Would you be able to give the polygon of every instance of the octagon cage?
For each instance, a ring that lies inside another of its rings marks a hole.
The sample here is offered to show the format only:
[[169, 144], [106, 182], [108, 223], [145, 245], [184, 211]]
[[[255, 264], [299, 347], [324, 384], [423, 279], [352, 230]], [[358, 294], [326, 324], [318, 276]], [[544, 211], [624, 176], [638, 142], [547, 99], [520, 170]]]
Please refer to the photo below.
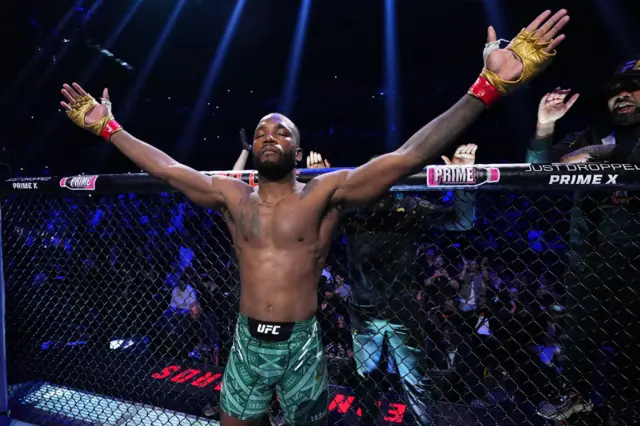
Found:
[[[329, 424], [546, 425], [563, 419], [540, 411], [544, 404], [567, 391], [566, 385], [587, 388], [590, 396], [582, 411], [621, 424], [632, 424], [637, 408], [638, 302], [638, 216], [631, 213], [640, 180], [640, 167], [621, 164], [581, 165], [480, 165], [468, 167], [432, 166], [398, 184], [376, 204], [343, 213], [324, 269], [318, 277], [318, 318], [330, 375], [328, 394]], [[7, 384], [8, 406], [12, 417], [39, 424], [160, 425], [219, 425], [218, 398], [238, 316], [240, 291], [238, 265], [222, 214], [199, 207], [147, 174], [123, 175], [14, 178], [2, 183], [2, 257], [4, 273]], [[285, 424], [276, 394], [263, 424]], [[219, 172], [258, 186], [256, 173]], [[331, 169], [299, 170], [298, 179], [305, 182]], [[564, 412], [574, 420], [585, 414]]]

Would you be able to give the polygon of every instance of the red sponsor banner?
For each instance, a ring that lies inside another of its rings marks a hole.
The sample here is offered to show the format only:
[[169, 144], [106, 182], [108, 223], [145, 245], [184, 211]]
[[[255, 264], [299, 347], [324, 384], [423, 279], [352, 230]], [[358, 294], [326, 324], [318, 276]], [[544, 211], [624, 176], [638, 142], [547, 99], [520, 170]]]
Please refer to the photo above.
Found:
[[158, 380], [167, 380], [174, 383], [186, 384], [198, 388], [205, 388], [210, 385], [213, 386], [213, 391], [220, 391], [222, 382], [222, 373], [218, 372], [205, 371], [198, 369], [190, 368], [186, 368], [176, 365], [170, 365], [160, 370], [162, 371], [152, 373], [151, 378]]
[[[197, 368], [188, 368], [177, 365], [169, 365], [161, 370], [151, 374], [151, 378], [158, 381], [166, 381], [171, 383], [180, 384], [201, 389], [209, 388], [211, 390], [218, 392], [221, 390], [223, 374], [222, 371], [215, 372]], [[378, 401], [378, 405], [382, 410], [383, 421], [391, 423], [402, 423], [404, 419], [407, 409], [407, 405], [403, 403], [392, 402], [388, 402], [383, 405], [383, 401]], [[343, 392], [333, 394], [327, 410], [340, 414], [346, 414], [349, 410], [357, 401], [355, 396], [349, 395]], [[362, 415], [362, 410], [358, 407], [355, 411], [360, 418]]]

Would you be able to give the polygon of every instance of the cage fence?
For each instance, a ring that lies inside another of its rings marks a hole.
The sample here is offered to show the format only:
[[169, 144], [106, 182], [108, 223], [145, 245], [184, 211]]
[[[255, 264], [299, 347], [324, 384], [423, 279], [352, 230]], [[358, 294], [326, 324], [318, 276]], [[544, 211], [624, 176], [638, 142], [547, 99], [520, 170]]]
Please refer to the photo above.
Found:
[[[393, 188], [384, 198], [369, 206], [344, 212], [318, 283], [318, 317], [330, 373], [328, 410], [331, 424], [550, 424], [562, 418], [541, 408], [568, 385], [592, 394], [589, 414], [631, 425], [637, 413], [638, 297], [638, 202], [632, 193], [640, 180], [635, 165], [602, 165], [598, 168], [517, 165], [513, 166], [432, 167]], [[238, 315], [240, 290], [237, 260], [222, 214], [199, 207], [146, 175], [108, 175], [59, 178], [15, 178], [4, 183], [2, 228], [6, 305], [7, 362], [11, 411], [16, 418], [40, 423], [107, 424], [219, 424], [218, 397]], [[275, 396], [264, 424], [283, 424], [282, 411]], [[256, 174], [244, 173], [235, 176], [257, 186]], [[299, 178], [306, 181], [322, 171], [304, 170]]]

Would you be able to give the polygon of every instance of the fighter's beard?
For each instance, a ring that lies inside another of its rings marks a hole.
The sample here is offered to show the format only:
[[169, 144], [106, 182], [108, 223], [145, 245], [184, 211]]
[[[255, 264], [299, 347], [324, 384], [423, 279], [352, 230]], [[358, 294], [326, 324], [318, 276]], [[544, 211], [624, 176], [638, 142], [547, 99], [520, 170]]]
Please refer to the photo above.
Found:
[[275, 182], [283, 179], [295, 169], [295, 160], [293, 155], [284, 154], [278, 161], [272, 162], [273, 161], [266, 162], [262, 162], [259, 157], [254, 157], [254, 163], [259, 174], [262, 177], [269, 181]]

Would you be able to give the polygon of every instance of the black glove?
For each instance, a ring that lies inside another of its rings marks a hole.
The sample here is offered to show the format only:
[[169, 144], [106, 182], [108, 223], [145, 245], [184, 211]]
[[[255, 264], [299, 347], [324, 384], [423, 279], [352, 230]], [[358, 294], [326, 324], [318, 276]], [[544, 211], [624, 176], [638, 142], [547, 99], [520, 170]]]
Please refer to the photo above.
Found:
[[241, 129], [239, 133], [240, 141], [243, 150], [246, 150], [250, 152], [252, 151], [252, 145], [247, 142], [247, 138], [246, 134], [245, 129]]

